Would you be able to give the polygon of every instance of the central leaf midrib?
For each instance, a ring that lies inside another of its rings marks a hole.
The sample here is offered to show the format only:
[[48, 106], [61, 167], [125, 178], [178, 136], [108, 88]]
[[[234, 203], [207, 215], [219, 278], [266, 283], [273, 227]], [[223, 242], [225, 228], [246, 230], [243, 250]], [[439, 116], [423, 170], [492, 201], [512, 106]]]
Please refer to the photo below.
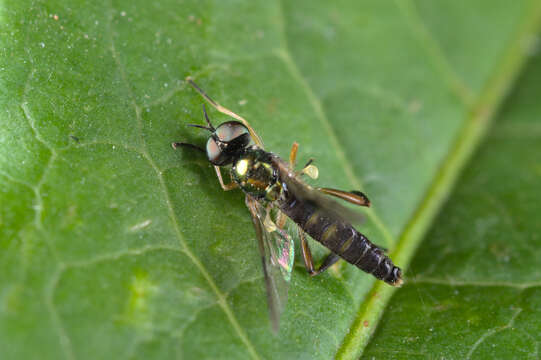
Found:
[[[509, 87], [519, 72], [525, 56], [519, 54], [516, 61], [511, 61], [511, 66], [506, 66], [506, 58], [515, 52], [516, 45], [525, 35], [533, 30], [527, 25], [534, 22], [539, 9], [534, 9], [533, 16], [527, 17], [518, 28], [517, 34], [493, 71], [494, 76], [488, 81], [487, 85], [474, 101], [470, 90], [451, 68], [438, 45], [427, 31], [423, 24], [417, 26], [415, 37], [430, 37], [432, 47], [427, 54], [433, 61], [437, 70], [442, 72], [448, 86], [465, 104], [471, 104], [472, 111], [464, 121], [463, 130], [459, 135], [466, 133], [467, 142], [460, 141], [450, 148], [447, 156], [419, 208], [400, 236], [400, 241], [392, 257], [401, 263], [407, 264], [413, 255], [414, 251], [424, 232], [429, 226], [431, 220], [451, 189], [454, 181], [475, 147], [481, 140], [489, 123], [492, 114], [504, 96], [504, 89]], [[362, 314], [371, 313], [370, 329], [374, 329], [394, 289], [376, 282], [359, 310], [357, 320], [352, 326], [359, 328]], [[283, 11], [280, 7], [281, 15], [284, 49], [281, 56], [294, 77], [301, 82], [317, 115], [330, 133], [334, 135], [330, 124], [326, 123], [326, 116], [319, 100], [301, 74], [289, 53], [283, 20]], [[350, 330], [337, 352], [337, 357], [354, 358], [367, 343], [371, 332], [361, 341], [350, 341], [359, 332]], [[333, 143], [350, 181], [360, 187], [358, 179], [348, 166], [346, 155], [335, 140]], [[374, 213], [369, 213], [382, 233], [388, 233], [384, 225]], [[398, 4], [404, 16], [412, 16], [410, 7], [405, 9]], [[432, 206], [426, 206], [427, 200], [433, 196]], [[375, 292], [379, 297], [381, 302], [374, 302]], [[385, 237], [394, 244], [393, 237]], [[449, 168], [445, 165], [449, 163], [455, 164]], [[407, 21], [420, 20], [416, 18]]]
[[[448, 153], [419, 207], [416, 211], [400, 236], [398, 244], [392, 256], [399, 263], [407, 265], [411, 259], [422, 237], [429, 227], [432, 220], [452, 189], [455, 181], [475, 149], [485, 135], [491, 120], [507, 91], [513, 83], [525, 62], [527, 55], [523, 50], [523, 42], [525, 38], [538, 32], [541, 22], [541, 3], [532, 0], [531, 11], [526, 13], [522, 22], [517, 27], [517, 31], [495, 66], [491, 76], [483, 89], [473, 104], [454, 145], [450, 148]], [[384, 310], [385, 306], [396, 289], [386, 286], [380, 282], [376, 282], [363, 303], [354, 322], [337, 353], [337, 359], [350, 359], [357, 358], [362, 350], [367, 344], [372, 333]], [[371, 325], [368, 329], [362, 325], [362, 321], [368, 321]]]

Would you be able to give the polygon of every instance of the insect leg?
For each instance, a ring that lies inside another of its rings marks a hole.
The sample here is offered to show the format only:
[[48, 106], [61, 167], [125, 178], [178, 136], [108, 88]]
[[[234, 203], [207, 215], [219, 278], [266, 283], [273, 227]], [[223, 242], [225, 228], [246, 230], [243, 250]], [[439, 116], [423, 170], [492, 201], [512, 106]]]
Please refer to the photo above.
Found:
[[[220, 169], [218, 166], [214, 166], [219, 182], [223, 190], [226, 191], [232, 190], [238, 188], [238, 184], [234, 182], [228, 183], [230, 184], [225, 184], [222, 177]], [[206, 155], [206, 151], [202, 148], [196, 145], [188, 143], [178, 142], [173, 142], [172, 145], [173, 149], [177, 149], [178, 147], [182, 146], [194, 149], [202, 152]]]
[[[298, 171], [299, 176], [300, 175], [307, 175], [313, 179], [317, 179], [318, 175], [318, 169], [316, 166], [312, 165], [313, 159], [310, 159], [299, 173]], [[294, 142], [291, 149], [290, 156], [289, 161], [290, 159], [290, 165], [291, 169], [294, 169], [295, 167], [296, 158], [299, 146], [297, 142]]]
[[314, 269], [314, 266], [311, 251], [303, 230], [298, 226], [298, 231], [301, 242], [301, 251], [306, 268], [308, 272], [311, 276], [315, 276], [323, 272], [338, 261], [340, 258], [339, 256], [331, 252], [324, 260], [317, 270]]
[[339, 256], [334, 253], [331, 252], [324, 260], [322, 264], [320, 266], [316, 271], [313, 276], [317, 275], [323, 272], [333, 265], [339, 260], [341, 259]]
[[228, 109], [222, 106], [216, 102], [209, 96], [200, 88], [198, 86], [190, 77], [187, 77], [186, 80], [201, 96], [217, 110], [220, 112], [236, 119], [243, 123], [248, 129], [254, 141], [259, 147], [264, 148], [263, 143], [261, 139], [245, 119]]
[[238, 188], [238, 184], [234, 182], [230, 182], [229, 184], [225, 184], [223, 180], [219, 166], [214, 166], [219, 182], [223, 190], [226, 191], [232, 190]]
[[359, 191], [352, 191], [348, 192], [335, 189], [327, 188], [318, 188], [318, 190], [326, 194], [337, 197], [348, 202], [352, 203], [356, 205], [370, 207], [370, 201], [367, 196], [363, 193]]
[[277, 216], [276, 219], [276, 224], [279, 229], [283, 229], [285, 225], [287, 218], [287, 216], [283, 213], [280, 211]]
[[298, 226], [298, 231], [299, 237], [301, 240], [301, 251], [307, 272], [311, 275], [315, 274], [314, 273], [314, 267], [312, 258], [311, 251], [305, 237], [304, 231], [299, 227]]
[[298, 148], [298, 146], [299, 146], [297, 142], [294, 142], [291, 149], [289, 158], [290, 164], [291, 169], [294, 169], [295, 165]]

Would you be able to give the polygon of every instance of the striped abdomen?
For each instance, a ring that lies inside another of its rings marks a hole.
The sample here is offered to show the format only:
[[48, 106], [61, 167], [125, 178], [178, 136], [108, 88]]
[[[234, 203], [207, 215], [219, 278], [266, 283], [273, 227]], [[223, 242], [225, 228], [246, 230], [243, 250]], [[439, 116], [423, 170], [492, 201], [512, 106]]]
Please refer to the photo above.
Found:
[[389, 257], [384, 254], [381, 249], [370, 242], [364, 235], [360, 233], [348, 222], [334, 217], [327, 214], [315, 204], [310, 201], [302, 201], [296, 198], [293, 194], [289, 194], [287, 200], [283, 201], [280, 207], [283, 212], [303, 229], [308, 234], [336, 254], [348, 262], [355, 265], [364, 271], [372, 274], [377, 278], [386, 282], [392, 285], [397, 286], [402, 283], [401, 274], [401, 270], [393, 264]]

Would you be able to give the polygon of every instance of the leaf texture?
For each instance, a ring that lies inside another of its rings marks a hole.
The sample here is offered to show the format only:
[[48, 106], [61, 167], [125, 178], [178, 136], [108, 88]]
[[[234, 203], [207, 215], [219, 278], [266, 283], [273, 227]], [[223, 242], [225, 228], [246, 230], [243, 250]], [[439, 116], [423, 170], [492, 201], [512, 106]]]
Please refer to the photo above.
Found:
[[[0, 350], [7, 359], [162, 358], [204, 359], [356, 358], [367, 344], [394, 290], [345, 263], [316, 278], [310, 278], [300, 265], [294, 270], [288, 304], [278, 337], [271, 335], [254, 232], [240, 193], [221, 191], [209, 164], [196, 152], [171, 150], [170, 142], [183, 140], [203, 144], [205, 135], [184, 127], [189, 123], [202, 123], [201, 98], [182, 80], [191, 75], [213, 98], [247, 118], [266, 143], [266, 148], [286, 157], [293, 141], [300, 142], [299, 164], [315, 157], [321, 175], [319, 185], [366, 191], [372, 202], [363, 231], [373, 242], [388, 248], [397, 264], [406, 268], [420, 241], [530, 53], [541, 13], [538, 1], [478, 1], [467, 5], [450, 1], [338, 1], [334, 2], [238, 1], [21, 1], [0, 1], [0, 265]], [[408, 296], [416, 286], [433, 286], [438, 297], [449, 296], [449, 284], [416, 284], [433, 275], [422, 269], [395, 299]], [[501, 316], [508, 322], [519, 315], [516, 307]], [[227, 119], [213, 110], [210, 116], [216, 124]], [[377, 354], [380, 334], [367, 350]], [[449, 262], [450, 274], [460, 269]], [[325, 251], [314, 243], [319, 256]]]

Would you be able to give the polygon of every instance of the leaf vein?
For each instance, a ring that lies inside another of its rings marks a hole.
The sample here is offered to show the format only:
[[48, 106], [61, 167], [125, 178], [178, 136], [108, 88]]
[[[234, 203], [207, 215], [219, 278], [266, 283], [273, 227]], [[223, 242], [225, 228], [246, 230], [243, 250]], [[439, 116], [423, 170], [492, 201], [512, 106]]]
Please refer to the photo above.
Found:
[[[323, 126], [329, 137], [339, 160], [344, 170], [349, 181], [355, 188], [362, 189], [362, 183], [355, 174], [350, 164], [347, 160], [345, 153], [333, 129], [331, 124], [324, 111], [323, 106], [295, 63], [290, 54], [287, 39], [285, 19], [284, 12], [281, 0], [279, 0], [279, 30], [282, 36], [282, 48], [275, 50], [277, 57], [282, 60], [291, 75], [302, 87], [317, 117]], [[385, 225], [376, 213], [373, 207], [367, 209], [366, 213], [384, 237], [386, 244], [391, 246], [395, 244], [395, 240]]]
[[512, 327], [517, 316], [521, 313], [523, 309], [521, 308], [517, 308], [513, 314], [511, 318], [507, 324], [503, 326], [490, 329], [486, 332], [477, 340], [469, 351], [466, 356], [466, 359], [470, 359], [473, 354], [478, 347], [488, 338], [493, 335], [504, 330]]
[[72, 346], [71, 341], [64, 327], [61, 319], [56, 309], [54, 302], [54, 293], [58, 285], [59, 280], [61, 276], [65, 269], [64, 264], [60, 263], [45, 289], [45, 303], [59, 337], [60, 345], [66, 359], [71, 360], [75, 359]]
[[453, 93], [457, 96], [464, 105], [471, 105], [474, 101], [474, 97], [471, 90], [457, 74], [451, 66], [439, 44], [432, 35], [420, 17], [416, 7], [411, 0], [395, 0], [395, 3], [411, 29], [414, 36], [425, 50], [428, 56], [432, 61], [439, 72], [440, 72]]
[[[244, 331], [238, 322], [225, 297], [220, 290], [212, 277], [201, 261], [195, 255], [188, 246], [180, 230], [180, 227], [174, 211], [168, 190], [163, 177], [163, 173], [157, 166], [148, 151], [143, 137], [141, 111], [137, 103], [118, 53], [115, 46], [114, 40], [111, 29], [110, 32], [111, 50], [112, 56], [118, 67], [123, 81], [125, 83], [135, 109], [137, 127], [143, 144], [143, 156], [154, 170], [157, 176], [165, 198], [170, 219], [172, 223], [174, 231], [183, 250], [206, 280], [218, 299], [218, 303], [252, 358], [256, 359], [260, 358]], [[109, 21], [109, 28], [112, 29], [113, 8], [112, 3], [109, 3], [110, 10]]]
[[72, 261], [70, 262], [64, 263], [64, 270], [75, 268], [82, 268], [92, 266], [101, 263], [106, 262], [110, 262], [118, 260], [124, 257], [133, 256], [139, 256], [148, 253], [156, 251], [161, 251], [165, 250], [173, 252], [180, 252], [185, 253], [182, 249], [169, 246], [165, 246], [161, 245], [158, 246], [154, 245], [150, 245], [139, 248], [128, 250], [120, 251], [115, 253], [102, 255], [91, 258], [87, 260]]
[[[453, 185], [462, 169], [485, 134], [494, 113], [525, 62], [527, 54], [523, 50], [522, 45], [525, 39], [536, 34], [541, 24], [541, 3], [532, 0], [531, 5], [532, 9], [526, 13], [518, 27], [514, 38], [510, 41], [494, 69], [492, 75], [467, 116], [461, 131], [457, 135], [455, 143], [449, 150], [447, 155], [421, 203], [406, 226], [400, 237], [396, 248], [391, 255], [399, 263], [407, 266], [419, 244], [437, 212], [449, 194]], [[387, 304], [396, 289], [388, 287], [380, 282], [376, 282], [365, 301], [362, 305], [352, 326], [337, 354], [337, 359], [351, 359], [356, 358], [368, 342], [375, 328], [384, 311], [383, 306]], [[361, 325], [366, 318], [375, 326], [366, 328]]]
[[[57, 150], [43, 138], [37, 128], [28, 106], [27, 98], [30, 87], [29, 85], [35, 72], [34, 68], [29, 74], [25, 86], [23, 96], [23, 100], [20, 106], [23, 112], [25, 118], [37, 141], [44, 145], [50, 151], [50, 155], [36, 186], [29, 184], [34, 193], [35, 198], [33, 207], [34, 211], [34, 225], [38, 231], [44, 234], [45, 242], [52, 252], [56, 260], [59, 261], [59, 255], [55, 245], [50, 241], [47, 233], [43, 226], [42, 220], [43, 202], [40, 189], [44, 183], [49, 172], [58, 156]], [[52, 298], [59, 274], [59, 269], [51, 279], [50, 288], [46, 289], [45, 298], [46, 306], [57, 333], [61, 347], [65, 357], [70, 360], [74, 359], [74, 356], [70, 340], [64, 328], [53, 303]], [[24, 278], [26, 273], [26, 266], [24, 266]]]
[[541, 281], [524, 282], [516, 283], [518, 282], [496, 281], [488, 281], [468, 280], [464, 280], [449, 278], [441, 279], [443, 278], [436, 278], [430, 277], [418, 276], [418, 277], [409, 279], [408, 282], [410, 284], [428, 284], [441, 285], [453, 287], [465, 287], [469, 286], [476, 287], [506, 287], [513, 288], [521, 290], [532, 288], [541, 287]]
[[154, 169], [157, 175], [164, 194], [170, 218], [172, 222], [175, 233], [183, 250], [201, 273], [210, 286], [217, 298], [221, 308], [225, 313], [233, 328], [243, 343], [246, 347], [252, 358], [256, 359], [260, 358], [244, 331], [241, 327], [229, 305], [226, 298], [219, 289], [210, 274], [205, 267], [196, 256], [192, 252], [187, 245], [181, 233], [180, 228], [171, 203], [170, 196], [164, 181], [162, 173], [156, 166], [150, 157], [147, 156], [146, 158]]

